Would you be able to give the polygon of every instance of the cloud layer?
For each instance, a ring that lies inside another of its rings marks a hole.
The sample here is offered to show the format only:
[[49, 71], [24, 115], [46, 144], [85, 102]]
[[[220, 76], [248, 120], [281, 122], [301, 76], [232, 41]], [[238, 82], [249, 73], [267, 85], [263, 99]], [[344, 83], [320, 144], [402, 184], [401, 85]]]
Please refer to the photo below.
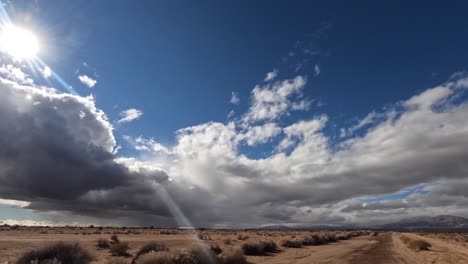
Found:
[[[96, 108], [93, 98], [60, 93], [53, 89], [24, 85], [1, 79], [0, 118], [0, 199], [28, 202], [24, 207], [40, 211], [58, 211], [133, 224], [158, 225], [175, 225], [183, 223], [185, 216], [198, 226], [238, 226], [240, 222], [247, 226], [275, 223], [329, 223], [368, 222], [401, 217], [405, 214], [451, 213], [466, 216], [468, 159], [468, 105], [465, 100], [468, 87], [468, 77], [458, 74], [445, 83], [422, 92], [383, 111], [375, 111], [351, 128], [342, 128], [346, 135], [342, 141], [335, 142], [324, 133], [330, 119], [324, 114], [287, 124], [280, 120], [292, 111], [308, 109], [310, 100], [301, 96], [307, 79], [302, 76], [257, 86], [252, 91], [250, 108], [237, 120], [226, 123], [210, 122], [178, 130], [175, 145], [165, 146], [153, 139], [125, 137], [128, 143], [142, 153], [141, 157], [118, 157], [113, 153], [116, 146], [113, 129], [104, 112]], [[392, 193], [419, 185], [425, 191], [409, 194], [402, 199], [382, 200], [370, 198]], [[242, 151], [246, 147], [255, 147], [266, 143], [273, 146], [271, 152], [260, 158], [249, 157]], [[130, 112], [122, 115], [121, 123], [133, 120], [141, 115]], [[363, 130], [359, 136], [352, 136], [357, 129]]]

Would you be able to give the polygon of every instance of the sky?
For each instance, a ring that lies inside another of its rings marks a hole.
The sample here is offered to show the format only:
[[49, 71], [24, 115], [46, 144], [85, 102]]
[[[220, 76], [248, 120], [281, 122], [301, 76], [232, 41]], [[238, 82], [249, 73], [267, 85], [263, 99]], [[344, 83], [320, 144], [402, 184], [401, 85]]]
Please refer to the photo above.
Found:
[[467, 102], [468, 18], [465, 13], [468, 3], [461, 1], [393, 1], [386, 3], [371, 1], [159, 1], [1, 1], [0, 27], [0, 223], [37, 225], [74, 224], [153, 226], [253, 227], [268, 225], [377, 224], [418, 216], [449, 214], [467, 217], [468, 193], [468, 106]]

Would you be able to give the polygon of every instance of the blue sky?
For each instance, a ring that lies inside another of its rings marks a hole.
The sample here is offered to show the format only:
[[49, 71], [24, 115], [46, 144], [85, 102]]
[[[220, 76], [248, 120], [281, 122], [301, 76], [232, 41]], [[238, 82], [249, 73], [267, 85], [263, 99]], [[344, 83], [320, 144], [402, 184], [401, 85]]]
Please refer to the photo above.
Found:
[[[6, 57], [1, 57], [2, 68], [9, 64], [19, 68], [33, 79], [35, 87], [45, 85], [81, 98], [92, 95], [95, 105], [109, 118], [102, 126], [114, 128], [105, 135], [116, 140], [112, 145], [114, 158], [129, 168], [161, 169], [182, 186], [197, 186], [201, 193], [217, 196], [213, 199], [222, 208], [221, 198], [209, 188], [223, 184], [205, 175], [226, 175], [237, 179], [228, 184], [237, 185], [245, 175], [237, 175], [241, 169], [249, 170], [249, 178], [265, 169], [264, 161], [281, 159], [280, 154], [288, 156], [281, 163], [292, 165], [265, 174], [271, 175], [287, 172], [288, 182], [301, 185], [314, 179], [340, 174], [333, 182], [339, 185], [342, 177], [362, 180], [367, 187], [340, 198], [296, 197], [292, 200], [258, 197], [238, 203], [252, 205], [251, 209], [277, 203], [278, 211], [294, 212], [288, 222], [306, 221], [295, 217], [309, 205], [320, 215], [331, 203], [340, 208], [362, 201], [373, 202], [403, 199], [413, 195], [418, 202], [429, 193], [443, 184], [443, 180], [455, 178], [458, 172], [442, 173], [432, 176], [421, 176], [429, 168], [394, 169], [395, 164], [420, 164], [411, 158], [423, 153], [430, 142], [449, 143], [441, 134], [420, 143], [416, 139], [397, 141], [402, 144], [418, 146], [410, 156], [410, 148], [405, 161], [399, 160], [387, 164], [385, 155], [396, 156], [378, 148], [379, 137], [385, 143], [385, 136], [375, 136], [381, 130], [403, 129], [408, 126], [383, 128], [387, 124], [404, 122], [405, 114], [412, 114], [410, 98], [418, 95], [422, 98], [447, 86], [451, 95], [443, 100], [444, 109], [455, 108], [463, 114], [466, 94], [458, 88], [464, 77], [468, 59], [468, 19], [465, 14], [468, 4], [461, 1], [451, 1], [443, 4], [437, 1], [394, 1], [387, 3], [371, 1], [240, 1], [139, 1], [44, 1], [4, 1], [4, 7], [13, 24], [27, 28], [37, 35], [41, 47], [37, 56], [55, 72], [72, 90], [68, 89], [54, 77], [41, 77], [42, 66], [33, 71], [22, 63], [12, 62]], [[288, 110], [283, 110], [271, 119], [248, 119], [255, 105], [254, 88], [272, 89], [283, 82], [298, 77], [304, 78], [304, 83], [288, 96]], [[213, 170], [202, 166], [203, 162], [189, 165], [187, 153], [201, 153], [195, 127], [203, 131], [205, 136], [216, 142], [211, 148], [223, 145], [218, 141], [230, 133], [209, 134], [231, 129], [238, 137], [229, 142], [229, 149], [212, 155], [230, 160]], [[270, 135], [254, 139], [254, 125], [272, 124]], [[352, 215], [340, 215], [336, 219], [312, 218], [307, 221], [367, 221], [356, 217], [356, 212]], [[19, 218], [21, 209], [1, 205], [0, 212], [7, 218]], [[30, 206], [28, 213], [35, 216], [51, 211], [40, 206]], [[349, 173], [341, 175], [341, 171], [326, 162], [349, 164]], [[279, 186], [267, 186], [253, 180], [248, 186], [272, 191]], [[465, 134], [463, 122], [449, 128], [454, 135]], [[87, 210], [75, 212], [66, 205], [63, 210], [86, 217], [96, 217]], [[380, 159], [378, 171], [361, 177], [373, 165], [373, 158]], [[420, 130], [413, 119], [417, 133], [448, 124], [428, 124]], [[27, 195], [4, 195], [0, 198], [30, 201]], [[424, 161], [438, 160], [440, 168], [451, 165], [436, 155]], [[89, 189], [87, 194], [74, 199], [87, 200], [94, 189]], [[359, 161], [351, 162], [353, 150], [359, 153]], [[293, 111], [293, 104], [303, 102], [306, 106]], [[122, 122], [123, 112], [136, 115]], [[386, 139], [395, 141], [401, 136], [396, 132]], [[267, 211], [256, 220], [276, 222], [265, 217]], [[304, 159], [295, 164], [294, 153]], [[233, 223], [234, 219], [221, 219], [223, 224]], [[311, 177], [309, 170], [324, 171]], [[267, 74], [273, 72], [276, 77], [266, 81]], [[309, 147], [302, 152], [298, 147], [309, 143]], [[384, 188], [389, 179], [393, 179], [391, 188]], [[234, 92], [238, 100], [230, 103]], [[210, 222], [217, 223], [214, 216], [209, 216]], [[327, 171], [332, 167], [338, 170], [332, 173]], [[103, 145], [110, 152], [107, 140]], [[214, 129], [213, 122], [222, 124]], [[459, 207], [450, 209], [457, 214]], [[180, 161], [184, 166], [172, 165]], [[385, 216], [367, 216], [372, 219]], [[87, 141], [101, 140], [104, 136]], [[388, 174], [380, 173], [388, 168]], [[299, 187], [291, 185], [291, 191]]]
[[[266, 1], [253, 5], [248, 1], [233, 3], [217, 3], [211, 0], [199, 3], [163, 1], [147, 1], [137, 5], [129, 1], [65, 1], [61, 3], [43, 1], [14, 3], [18, 13], [32, 11], [31, 23], [50, 37], [51, 47], [46, 47], [44, 59], [82, 95], [93, 94], [98, 100], [98, 104], [112, 119], [117, 119], [119, 110], [130, 108], [141, 109], [144, 113], [142, 120], [116, 131], [135, 135], [151, 135], [165, 142], [171, 142], [176, 129], [211, 121], [225, 121], [230, 109], [239, 113], [246, 111], [250, 92], [255, 85], [262, 81], [266, 73], [276, 68], [284, 78], [294, 75], [297, 64], [310, 59], [299, 72], [311, 77], [304, 95], [322, 102], [322, 106], [304, 114], [303, 119], [321, 112], [328, 113], [336, 130], [354, 118], [361, 118], [369, 112], [408, 97], [418, 90], [433, 86], [444, 81], [454, 72], [464, 69], [468, 56], [464, 49], [468, 45], [466, 21], [463, 17], [463, 9], [458, 5], [440, 5], [427, 0], [422, 8], [420, 3], [409, 4], [405, 1], [382, 4], [363, 1], [359, 4], [340, 2], [340, 8], [329, 2], [297, 1], [287, 5], [278, 1]], [[78, 70], [90, 75], [97, 74], [98, 85], [91, 90], [79, 83], [74, 73]], [[232, 91], [237, 92], [241, 101], [239, 106], [228, 105]], [[321, 54], [316, 56], [303, 55], [306, 48]], [[313, 78], [315, 64], [321, 68], [320, 75]], [[96, 70], [81, 66], [84, 61]], [[321, 29], [324, 34], [315, 37]], [[24, 18], [12, 16], [22, 22]], [[287, 56], [293, 51], [294, 57]]]

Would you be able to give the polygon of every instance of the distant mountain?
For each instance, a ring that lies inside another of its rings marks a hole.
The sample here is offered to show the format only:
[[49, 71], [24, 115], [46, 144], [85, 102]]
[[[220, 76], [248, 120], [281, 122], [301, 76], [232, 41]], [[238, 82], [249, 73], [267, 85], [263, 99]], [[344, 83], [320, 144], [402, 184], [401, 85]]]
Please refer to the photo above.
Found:
[[394, 230], [423, 231], [468, 231], [468, 219], [462, 217], [447, 215], [440, 215], [435, 217], [419, 217], [407, 219], [401, 221], [380, 226], [376, 227], [379, 229]]

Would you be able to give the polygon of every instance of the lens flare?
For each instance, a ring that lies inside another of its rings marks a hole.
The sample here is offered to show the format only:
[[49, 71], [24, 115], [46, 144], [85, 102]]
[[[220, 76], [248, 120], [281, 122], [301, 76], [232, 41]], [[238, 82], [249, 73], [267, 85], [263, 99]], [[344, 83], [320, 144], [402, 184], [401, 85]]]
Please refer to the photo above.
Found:
[[0, 51], [8, 54], [17, 60], [30, 59], [34, 58], [37, 54], [39, 50], [39, 44], [38, 40], [34, 34], [30, 31], [10, 24], [11, 25], [6, 25], [0, 28]]

